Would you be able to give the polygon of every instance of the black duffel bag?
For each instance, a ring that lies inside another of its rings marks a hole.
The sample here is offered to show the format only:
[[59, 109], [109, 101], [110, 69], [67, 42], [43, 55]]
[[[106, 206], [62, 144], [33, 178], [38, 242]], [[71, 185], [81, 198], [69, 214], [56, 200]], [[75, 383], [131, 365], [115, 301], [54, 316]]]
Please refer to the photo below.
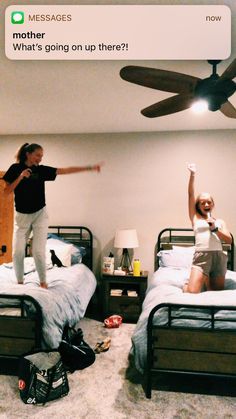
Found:
[[62, 361], [66, 369], [67, 370], [72, 373], [76, 370], [81, 370], [93, 364], [95, 361], [96, 356], [93, 350], [83, 339], [83, 333], [80, 328], [77, 330], [73, 328], [66, 327], [63, 334], [63, 338], [58, 349], [61, 355]]

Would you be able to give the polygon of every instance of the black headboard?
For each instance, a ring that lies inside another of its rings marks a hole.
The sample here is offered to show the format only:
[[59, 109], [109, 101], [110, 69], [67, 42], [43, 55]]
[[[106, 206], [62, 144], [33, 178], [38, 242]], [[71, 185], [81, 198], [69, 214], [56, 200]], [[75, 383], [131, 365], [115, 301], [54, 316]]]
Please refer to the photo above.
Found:
[[[155, 271], [158, 267], [158, 260], [157, 253], [161, 250], [171, 249], [173, 245], [186, 246], [186, 247], [195, 245], [195, 239], [193, 229], [185, 228], [165, 228], [159, 233], [157, 241], [155, 248]], [[230, 244], [223, 243], [223, 250], [227, 251], [228, 257], [228, 263], [227, 268], [234, 271], [234, 239], [231, 233], [232, 243]]]
[[83, 263], [87, 266], [93, 271], [93, 236], [91, 231], [87, 227], [81, 226], [49, 226], [49, 232], [57, 235], [77, 246], [83, 246], [86, 250], [86, 254], [83, 258]]

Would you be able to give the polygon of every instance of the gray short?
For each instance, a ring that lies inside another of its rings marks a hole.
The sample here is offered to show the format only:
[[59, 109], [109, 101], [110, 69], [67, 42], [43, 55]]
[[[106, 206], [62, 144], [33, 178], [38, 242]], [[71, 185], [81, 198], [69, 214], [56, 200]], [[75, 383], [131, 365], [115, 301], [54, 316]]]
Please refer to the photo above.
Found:
[[204, 274], [209, 277], [209, 276], [214, 277], [225, 276], [227, 269], [227, 255], [221, 251], [195, 251], [193, 258], [192, 267], [196, 268], [202, 272]]

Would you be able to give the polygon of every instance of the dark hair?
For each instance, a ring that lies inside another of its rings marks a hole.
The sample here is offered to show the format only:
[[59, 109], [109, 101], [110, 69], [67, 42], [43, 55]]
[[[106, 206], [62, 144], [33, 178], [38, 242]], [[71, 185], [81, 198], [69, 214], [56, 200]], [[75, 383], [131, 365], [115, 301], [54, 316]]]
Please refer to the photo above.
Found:
[[[196, 212], [202, 216], [203, 215], [200, 209], [200, 200], [203, 194], [199, 194], [196, 199], [195, 206]], [[213, 206], [215, 205], [214, 200], [210, 194], [209, 197], [211, 200], [213, 204]]]
[[27, 157], [26, 153], [31, 153], [35, 151], [37, 149], [42, 149], [42, 146], [38, 144], [34, 143], [30, 144], [29, 143], [25, 143], [18, 149], [15, 158], [16, 156], [16, 161], [19, 163], [23, 163], [26, 161]]

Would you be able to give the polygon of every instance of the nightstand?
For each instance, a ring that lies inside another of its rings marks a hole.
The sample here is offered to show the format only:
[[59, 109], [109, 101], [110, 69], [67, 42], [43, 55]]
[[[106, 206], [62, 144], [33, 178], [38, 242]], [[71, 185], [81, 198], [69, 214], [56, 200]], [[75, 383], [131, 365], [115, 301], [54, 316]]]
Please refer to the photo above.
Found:
[[136, 322], [138, 319], [141, 312], [143, 302], [147, 286], [148, 272], [143, 270], [142, 274], [138, 277], [129, 274], [127, 275], [122, 275], [102, 274], [102, 296], [103, 312], [104, 318], [114, 314], [118, 314], [122, 316], [124, 321], [131, 322]]

